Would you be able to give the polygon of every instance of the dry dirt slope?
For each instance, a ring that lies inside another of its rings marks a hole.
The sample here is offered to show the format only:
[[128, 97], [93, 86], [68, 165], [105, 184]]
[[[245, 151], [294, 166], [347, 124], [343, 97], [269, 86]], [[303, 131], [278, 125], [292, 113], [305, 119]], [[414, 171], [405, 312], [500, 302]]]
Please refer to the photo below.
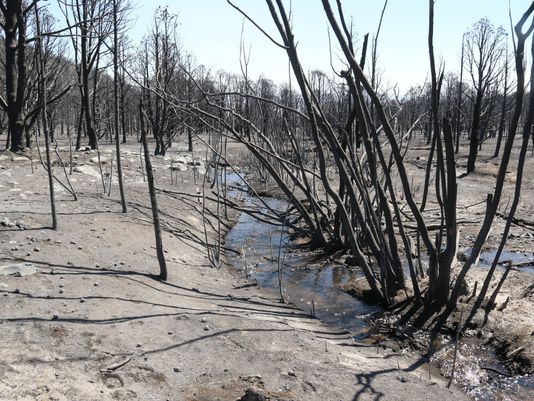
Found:
[[[166, 232], [164, 238], [170, 270], [169, 283], [158, 282], [147, 275], [157, 272], [152, 229], [148, 221], [146, 187], [137, 168], [139, 160], [134, 148], [125, 151], [125, 171], [130, 212], [121, 215], [115, 186], [111, 198], [97, 193], [98, 179], [90, 174], [72, 173], [73, 183], [81, 199], [75, 203], [66, 191], [58, 192], [59, 231], [49, 231], [49, 211], [45, 173], [40, 165], [32, 175], [29, 160], [4, 153], [0, 157], [0, 217], [7, 225], [0, 228], [0, 266], [23, 262], [33, 263], [38, 273], [22, 277], [0, 276], [0, 400], [239, 400], [250, 386], [261, 390], [269, 400], [459, 400], [467, 397], [456, 389], [446, 389], [444, 381], [435, 375], [429, 380], [426, 365], [418, 366], [415, 360], [353, 342], [346, 334], [325, 326], [290, 306], [280, 304], [274, 295], [249, 286], [227, 268], [213, 269], [209, 265], [203, 248], [194, 242]], [[201, 228], [200, 220], [191, 207], [177, 201], [159, 196], [166, 223], [192, 230]], [[167, 160], [154, 159], [161, 187], [169, 184]], [[183, 171], [179, 186], [182, 191], [197, 191], [190, 172]], [[89, 160], [94, 154], [77, 153], [76, 163], [96, 167]]]

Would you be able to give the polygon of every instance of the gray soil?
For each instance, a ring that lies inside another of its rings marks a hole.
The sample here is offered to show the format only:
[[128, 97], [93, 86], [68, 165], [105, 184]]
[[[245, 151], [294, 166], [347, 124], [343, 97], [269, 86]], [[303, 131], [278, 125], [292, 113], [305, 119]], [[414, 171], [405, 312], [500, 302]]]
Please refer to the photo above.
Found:
[[[453, 386], [449, 390], [444, 379], [411, 356], [355, 342], [347, 333], [326, 325], [291, 306], [279, 303], [276, 295], [253, 286], [226, 266], [217, 269], [210, 266], [202, 241], [204, 236], [200, 204], [158, 194], [165, 229], [163, 239], [170, 274], [168, 282], [159, 282], [149, 275], [158, 273], [147, 190], [139, 164], [138, 145], [125, 147], [124, 158], [128, 214], [121, 214], [116, 182], [114, 176], [111, 196], [103, 195], [97, 165], [89, 160], [97, 155], [93, 152], [76, 152], [74, 161], [77, 166], [87, 166], [69, 176], [79, 196], [79, 201], [56, 185], [59, 228], [51, 231], [46, 173], [33, 152], [33, 174], [30, 159], [5, 152], [0, 155], [0, 219], [4, 224], [0, 229], [0, 266], [31, 263], [20, 271], [20, 277], [0, 274], [0, 400], [307, 400], [467, 400], [466, 395]], [[173, 147], [170, 157], [153, 159], [158, 187], [197, 195], [202, 182], [195, 183], [192, 169], [177, 172], [172, 186], [169, 167], [171, 157], [187, 154]], [[112, 147], [102, 146], [103, 170], [108, 172]], [[60, 166], [55, 166], [56, 175], [65, 182]]]

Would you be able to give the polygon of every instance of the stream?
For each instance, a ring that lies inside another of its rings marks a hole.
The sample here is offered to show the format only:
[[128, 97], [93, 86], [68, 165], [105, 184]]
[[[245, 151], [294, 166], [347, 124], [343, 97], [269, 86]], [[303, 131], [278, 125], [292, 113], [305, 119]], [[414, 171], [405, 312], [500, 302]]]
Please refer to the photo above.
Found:
[[[294, 304], [302, 310], [335, 327], [349, 331], [355, 339], [364, 339], [370, 330], [368, 323], [370, 316], [381, 309], [376, 306], [371, 306], [343, 291], [340, 287], [353, 280], [363, 279], [363, 273], [357, 269], [335, 264], [329, 260], [318, 260], [309, 255], [290, 248], [287, 232], [280, 227], [256, 220], [246, 213], [242, 213], [237, 222], [227, 235], [225, 243], [227, 247], [241, 251], [242, 255], [230, 254], [228, 259], [235, 269], [257, 281], [260, 287], [269, 289], [279, 292], [278, 257], [283, 261], [281, 271], [282, 290], [286, 301]], [[473, 399], [483, 401], [527, 400], [534, 399], [534, 376], [506, 376], [506, 369], [500, 363], [492, 349], [465, 340], [459, 351], [459, 364], [455, 380]], [[227, 185], [232, 188], [230, 196], [244, 196], [244, 206], [262, 208], [261, 201], [246, 194], [238, 176], [234, 174], [227, 174]], [[284, 213], [287, 207], [287, 202], [271, 198], [261, 198], [270, 207]], [[514, 262], [525, 262], [530, 255], [516, 255], [504, 254], [502, 260], [514, 259]], [[436, 363], [446, 365], [448, 360], [452, 360], [447, 350], [436, 356]], [[479, 268], [485, 268], [491, 257], [491, 251], [481, 255]], [[534, 274], [534, 268], [529, 267], [525, 270]], [[441, 371], [446, 372], [448, 367], [444, 366]]]
[[[281, 257], [283, 261], [282, 272], [282, 287], [285, 300], [323, 321], [347, 330], [355, 336], [364, 335], [367, 328], [366, 317], [380, 310], [378, 307], [368, 305], [338, 288], [351, 280], [363, 277], [363, 275], [355, 270], [350, 270], [343, 266], [334, 266], [328, 263], [318, 267], [317, 262], [308, 257], [295, 252], [286, 252], [288, 239], [286, 231], [281, 237], [281, 228], [258, 221], [243, 212], [236, 224], [226, 237], [226, 246], [244, 252], [245, 257], [237, 255], [230, 255], [230, 260], [235, 268], [245, 274], [245, 261], [248, 274], [259, 282], [260, 287], [273, 289], [279, 292], [278, 269], [278, 255], [280, 242], [282, 244]], [[287, 206], [286, 202], [274, 199], [264, 199], [269, 206], [284, 212]], [[248, 206], [253, 204], [253, 200], [247, 200]]]

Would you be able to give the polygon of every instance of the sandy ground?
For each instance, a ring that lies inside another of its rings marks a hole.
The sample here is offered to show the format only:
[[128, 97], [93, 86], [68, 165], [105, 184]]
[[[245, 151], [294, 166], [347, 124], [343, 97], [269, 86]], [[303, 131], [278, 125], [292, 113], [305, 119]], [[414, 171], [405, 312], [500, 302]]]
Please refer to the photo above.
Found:
[[[46, 175], [40, 164], [34, 160], [34, 174], [29, 159], [4, 153], [0, 155], [0, 219], [8, 225], [0, 227], [0, 266], [24, 262], [31, 263], [38, 269], [36, 274], [20, 277], [0, 275], [0, 400], [261, 400], [459, 400], [468, 398], [455, 387], [446, 388], [444, 379], [429, 370], [427, 365], [406, 355], [354, 342], [346, 332], [325, 325], [291, 306], [279, 303], [275, 295], [252, 286], [226, 266], [219, 269], [210, 267], [205, 249], [198, 241], [203, 238], [202, 220], [197, 207], [160, 194], [159, 200], [166, 228], [163, 237], [170, 274], [168, 282], [159, 282], [149, 276], [158, 272], [146, 185], [139, 168], [139, 145], [128, 145], [123, 152], [129, 213], [121, 214], [117, 186], [114, 180], [111, 196], [103, 195], [99, 178], [87, 169], [69, 176], [80, 198], [75, 202], [66, 190], [57, 190], [58, 231], [51, 231]], [[177, 173], [178, 184], [171, 185], [168, 166], [180, 149], [175, 149], [167, 159], [154, 158], [158, 187], [196, 194], [199, 188], [190, 169]], [[74, 162], [97, 170], [93, 152], [76, 152]], [[109, 163], [111, 148], [102, 145], [102, 155]], [[245, 395], [247, 388], [256, 388], [259, 392]], [[57, 176], [65, 181], [60, 169], [56, 167]]]

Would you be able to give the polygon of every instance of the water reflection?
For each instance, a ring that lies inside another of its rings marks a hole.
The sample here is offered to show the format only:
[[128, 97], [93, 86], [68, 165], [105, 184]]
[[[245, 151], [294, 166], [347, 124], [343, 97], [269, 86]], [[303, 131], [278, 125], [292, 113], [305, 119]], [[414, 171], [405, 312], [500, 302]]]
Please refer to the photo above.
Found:
[[[361, 273], [353, 269], [317, 262], [314, 258], [291, 252], [286, 249], [288, 239], [285, 232], [282, 236], [282, 286], [285, 298], [307, 312], [311, 312], [313, 303], [316, 317], [335, 326], [345, 329], [356, 335], [361, 334], [366, 325], [366, 316], [378, 311], [378, 307], [368, 305], [342, 291], [340, 287], [352, 280], [363, 277]], [[245, 258], [230, 255], [231, 262], [238, 270], [244, 270], [244, 264], [246, 259], [247, 269], [260, 284], [260, 286], [278, 290], [278, 263], [277, 258], [279, 249], [281, 229], [258, 221], [243, 213], [238, 222], [226, 237], [226, 245], [232, 248], [245, 250]], [[283, 212], [287, 206], [285, 202], [274, 199], [265, 199], [269, 206]]]

